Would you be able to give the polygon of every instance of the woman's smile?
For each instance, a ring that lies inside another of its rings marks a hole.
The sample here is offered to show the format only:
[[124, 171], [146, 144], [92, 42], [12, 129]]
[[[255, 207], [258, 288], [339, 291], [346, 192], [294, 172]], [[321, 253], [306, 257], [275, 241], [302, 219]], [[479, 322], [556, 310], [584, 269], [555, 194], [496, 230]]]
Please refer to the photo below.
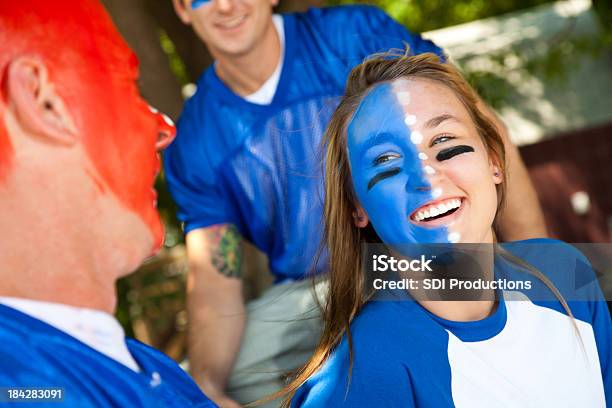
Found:
[[426, 228], [431, 228], [443, 226], [451, 226], [461, 215], [465, 198], [459, 197], [451, 197], [436, 200], [428, 203], [420, 207], [411, 214], [409, 218], [413, 224]]

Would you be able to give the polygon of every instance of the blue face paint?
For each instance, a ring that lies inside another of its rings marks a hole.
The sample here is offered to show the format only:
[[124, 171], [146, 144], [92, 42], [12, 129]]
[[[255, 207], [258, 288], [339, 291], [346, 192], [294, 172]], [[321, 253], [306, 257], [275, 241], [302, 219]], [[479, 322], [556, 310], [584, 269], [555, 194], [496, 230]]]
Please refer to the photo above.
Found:
[[405, 112], [403, 105], [413, 103], [408, 92], [398, 92], [394, 85], [386, 83], [375, 86], [362, 101], [355, 113], [348, 127], [348, 153], [354, 187], [360, 203], [364, 209], [377, 233], [384, 243], [396, 247], [406, 244], [423, 243], [449, 243], [449, 232], [446, 227], [428, 228], [417, 225], [410, 220], [410, 216], [420, 207], [433, 200], [441, 193], [428, 182], [427, 176], [436, 173], [434, 169], [426, 163], [427, 156], [419, 150], [419, 144], [424, 143], [423, 136], [418, 132], [412, 132], [408, 125], [415, 122], [415, 118]]
[[198, 8], [203, 5], [210, 3], [213, 0], [193, 0], [191, 4], [191, 8], [194, 10]]

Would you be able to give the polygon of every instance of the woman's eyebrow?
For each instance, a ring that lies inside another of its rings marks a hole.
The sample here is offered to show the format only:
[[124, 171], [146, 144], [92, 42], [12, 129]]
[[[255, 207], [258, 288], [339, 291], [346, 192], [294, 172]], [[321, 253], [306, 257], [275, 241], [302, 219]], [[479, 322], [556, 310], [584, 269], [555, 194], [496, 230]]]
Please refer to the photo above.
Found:
[[368, 138], [362, 145], [359, 150], [363, 155], [371, 148], [378, 145], [388, 142], [394, 142], [395, 138], [392, 134], [385, 131], [386, 132], [377, 132], [368, 136]]
[[434, 117], [430, 119], [425, 123], [424, 127], [427, 128], [434, 128], [438, 126], [444, 122], [449, 120], [453, 120], [459, 122], [461, 121], [456, 117], [451, 114], [446, 113]]

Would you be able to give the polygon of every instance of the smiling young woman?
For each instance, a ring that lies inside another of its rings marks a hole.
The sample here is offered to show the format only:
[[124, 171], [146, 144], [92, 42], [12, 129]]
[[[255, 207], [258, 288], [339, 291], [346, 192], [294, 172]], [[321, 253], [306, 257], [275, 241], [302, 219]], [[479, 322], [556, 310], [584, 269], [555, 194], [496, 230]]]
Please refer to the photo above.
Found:
[[[558, 268], [542, 262], [535, 268], [516, 255], [495, 246], [494, 223], [503, 205], [505, 189], [505, 161], [502, 137], [479, 106], [478, 97], [456, 69], [430, 53], [418, 56], [394, 55], [375, 56], [353, 70], [344, 95], [326, 132], [327, 161], [326, 166], [325, 233], [330, 259], [329, 289], [324, 308], [324, 333], [312, 358], [280, 395], [287, 396], [285, 406], [305, 407], [342, 406], [361, 407], [534, 406], [605, 406], [605, 390], [610, 390], [612, 324], [605, 303], [598, 300], [599, 288], [594, 289], [593, 298], [579, 302], [565, 302], [551, 275], [571, 268], [580, 255], [566, 244], [549, 240], [535, 240], [554, 246]], [[554, 300], [547, 302], [530, 301], [508, 302], [505, 294], [487, 301], [377, 301], [363, 271], [364, 243], [381, 242], [392, 251], [406, 256], [401, 247], [410, 244], [490, 244], [490, 268], [532, 273]]]

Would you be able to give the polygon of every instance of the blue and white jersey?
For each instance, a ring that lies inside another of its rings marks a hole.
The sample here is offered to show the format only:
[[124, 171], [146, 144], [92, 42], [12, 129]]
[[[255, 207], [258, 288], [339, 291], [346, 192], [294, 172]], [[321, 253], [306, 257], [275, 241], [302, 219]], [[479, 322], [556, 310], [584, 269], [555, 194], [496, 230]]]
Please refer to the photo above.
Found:
[[254, 104], [235, 94], [221, 81], [212, 68], [208, 69], [199, 80], [197, 92], [186, 104], [178, 125], [178, 136], [165, 153], [166, 178], [172, 195], [179, 207], [179, 216], [187, 233], [195, 229], [223, 223], [235, 224], [243, 236], [268, 255], [270, 268], [278, 281], [288, 278], [299, 279], [314, 271], [319, 272], [326, 268], [327, 258], [324, 252], [315, 268], [313, 261], [319, 249], [322, 231], [323, 181], [323, 156], [320, 144], [324, 130], [343, 92], [349, 72], [368, 55], [394, 48], [404, 49], [407, 43], [413, 53], [434, 52], [442, 55], [442, 51], [432, 43], [408, 31], [377, 8], [366, 6], [347, 6], [311, 10], [305, 13], [284, 14], [285, 52], [278, 87], [270, 105]]
[[[506, 292], [491, 315], [483, 320], [471, 322], [448, 321], [432, 314], [414, 301], [369, 301], [351, 324], [354, 356], [352, 373], [349, 377], [349, 350], [346, 336], [320, 370], [299, 389], [292, 401], [292, 407], [454, 407], [485, 408], [496, 407], [571, 408], [578, 407], [601, 408], [612, 405], [612, 325], [608, 308], [594, 277], [586, 279], [592, 284], [580, 294], [584, 300], [568, 302], [580, 336], [559, 301], [530, 301], [524, 292]], [[527, 245], [509, 245], [506, 249], [530, 263], [546, 275], [564, 293], [564, 275], [572, 276], [574, 265], [585, 261], [581, 254], [568, 245], [556, 243], [546, 256], [529, 250]], [[505, 261], [496, 263], [496, 268], [506, 268], [504, 276], [536, 280]], [[540, 243], [545, 240], [524, 241]]]
[[[26, 387], [32, 389], [45, 387], [62, 388], [63, 398], [61, 402], [51, 400], [46, 402], [36, 401], [14, 403], [16, 407], [76, 407], [81, 408], [96, 407], [195, 407], [208, 408], [217, 407], [200, 390], [190, 377], [173, 361], [162, 353], [133, 339], [126, 339], [128, 349], [142, 371], [137, 372], [86, 345], [80, 341], [58, 329], [12, 308], [0, 304], [0, 387]], [[3, 397], [0, 406], [7, 401]]]

